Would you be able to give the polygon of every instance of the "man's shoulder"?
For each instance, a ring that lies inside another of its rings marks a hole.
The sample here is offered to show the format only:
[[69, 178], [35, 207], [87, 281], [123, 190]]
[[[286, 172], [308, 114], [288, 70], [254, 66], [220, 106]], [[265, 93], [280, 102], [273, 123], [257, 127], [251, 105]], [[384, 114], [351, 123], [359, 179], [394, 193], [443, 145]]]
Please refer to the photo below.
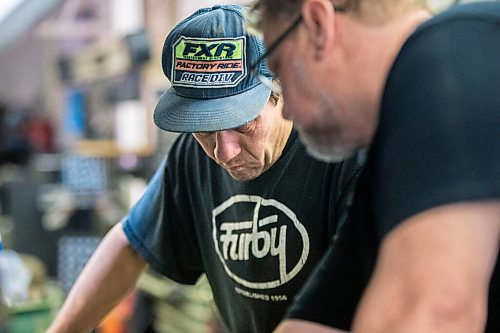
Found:
[[[414, 108], [418, 113], [433, 108], [437, 111], [446, 111], [449, 106], [442, 104], [457, 101], [454, 106], [465, 110], [468, 101], [467, 97], [484, 95], [486, 91], [492, 96], [496, 96], [496, 90], [491, 89], [496, 83], [500, 66], [498, 61], [500, 30], [500, 2], [487, 2], [455, 6], [420, 25], [404, 44], [394, 62], [387, 79], [382, 105], [382, 109], [405, 110], [405, 115], [401, 112], [389, 115], [393, 120], [404, 116]], [[425, 117], [438, 116], [437, 113], [426, 112]], [[481, 57], [476, 56], [480, 50]], [[443, 100], [443, 96], [449, 97]]]
[[420, 41], [428, 43], [428, 34], [442, 34], [447, 31], [452, 33], [445, 37], [449, 38], [453, 36], [453, 31], [458, 32], [461, 26], [474, 34], [474, 26], [480, 27], [480, 26], [500, 23], [500, 2], [491, 1], [479, 2], [453, 6], [449, 9], [435, 16], [421, 24], [408, 39], [406, 44], [418, 43]]
[[500, 20], [500, 3], [497, 1], [481, 1], [465, 4], [452, 6], [447, 10], [437, 15], [428, 22], [434, 24], [442, 22], [466, 19], [467, 21], [472, 20], [480, 20], [478, 21], [489, 20], [496, 21]]

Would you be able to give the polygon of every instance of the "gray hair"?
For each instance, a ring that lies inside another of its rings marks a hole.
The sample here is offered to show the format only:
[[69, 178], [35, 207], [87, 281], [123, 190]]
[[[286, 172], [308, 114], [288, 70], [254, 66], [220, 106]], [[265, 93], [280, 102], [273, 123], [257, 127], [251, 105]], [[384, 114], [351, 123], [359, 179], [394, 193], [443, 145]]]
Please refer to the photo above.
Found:
[[[430, 10], [426, 0], [330, 0], [335, 8], [340, 11], [351, 13], [359, 18], [372, 21], [378, 18], [385, 18], [406, 9], [417, 8]], [[250, 24], [257, 29], [261, 29], [263, 20], [269, 18], [277, 18], [296, 17], [300, 13], [303, 0], [255, 0], [250, 11]]]

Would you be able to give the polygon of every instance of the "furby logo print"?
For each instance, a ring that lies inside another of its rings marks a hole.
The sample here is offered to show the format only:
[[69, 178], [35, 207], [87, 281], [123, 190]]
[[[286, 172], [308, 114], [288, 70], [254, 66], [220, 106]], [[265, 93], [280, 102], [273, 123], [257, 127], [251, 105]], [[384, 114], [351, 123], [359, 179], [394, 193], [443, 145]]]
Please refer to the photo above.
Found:
[[[303, 269], [309, 254], [309, 238], [306, 228], [302, 225], [293, 211], [275, 199], [265, 199], [259, 196], [251, 195], [235, 195], [230, 198], [214, 209], [212, 213], [213, 239], [216, 251], [227, 274], [240, 285], [249, 288], [261, 290], [279, 287], [293, 279]], [[238, 216], [245, 216], [244, 220], [236, 220]]]
[[244, 36], [237, 38], [190, 38], [181, 36], [174, 45], [173, 49], [172, 84], [179, 86], [198, 88], [210, 88], [233, 87], [237, 85], [247, 74], [246, 67], [246, 37]]

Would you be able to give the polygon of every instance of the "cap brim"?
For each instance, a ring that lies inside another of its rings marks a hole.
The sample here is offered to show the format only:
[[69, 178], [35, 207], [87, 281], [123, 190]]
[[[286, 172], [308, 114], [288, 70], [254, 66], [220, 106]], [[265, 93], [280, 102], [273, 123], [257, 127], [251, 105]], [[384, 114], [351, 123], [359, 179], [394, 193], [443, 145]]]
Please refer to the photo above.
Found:
[[194, 132], [219, 131], [238, 127], [254, 119], [261, 112], [268, 101], [270, 96], [271, 90], [263, 84], [260, 84], [255, 87], [243, 93], [228, 97], [213, 99], [195, 99], [182, 97], [176, 94], [175, 90], [172, 87], [162, 94], [154, 112], [154, 122], [162, 130], [173, 132]]

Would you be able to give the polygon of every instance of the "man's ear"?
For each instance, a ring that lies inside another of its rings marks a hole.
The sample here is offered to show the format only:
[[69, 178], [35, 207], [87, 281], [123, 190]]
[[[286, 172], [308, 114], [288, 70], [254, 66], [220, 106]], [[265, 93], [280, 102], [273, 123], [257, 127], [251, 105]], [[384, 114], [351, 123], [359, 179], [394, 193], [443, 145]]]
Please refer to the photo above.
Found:
[[335, 12], [332, 4], [330, 1], [318, 0], [304, 0], [302, 7], [303, 22], [307, 30], [308, 36], [312, 42], [315, 49], [315, 56], [318, 60], [328, 55], [334, 43], [335, 35]]

